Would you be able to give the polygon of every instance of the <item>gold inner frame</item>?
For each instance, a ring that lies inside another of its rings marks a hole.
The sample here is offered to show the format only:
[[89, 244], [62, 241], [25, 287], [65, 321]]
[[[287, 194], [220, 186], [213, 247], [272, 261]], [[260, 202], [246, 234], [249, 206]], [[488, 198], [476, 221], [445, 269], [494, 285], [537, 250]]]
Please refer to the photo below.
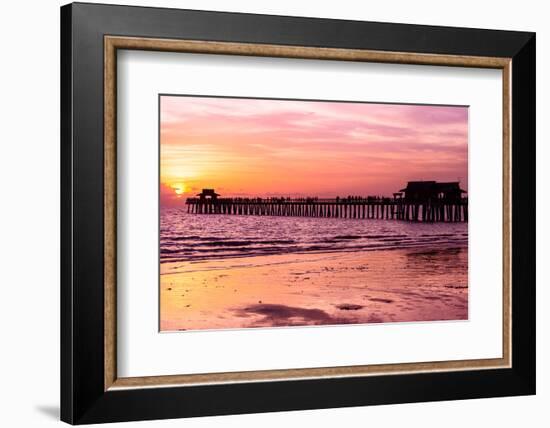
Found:
[[[110, 36], [104, 36], [104, 387], [105, 391], [112, 389], [210, 384], [317, 378], [352, 377], [373, 375], [503, 368], [511, 367], [511, 181], [511, 58], [427, 54], [277, 45], [181, 40]], [[503, 297], [503, 346], [501, 358], [411, 363], [348, 366], [197, 374], [121, 378], [117, 376], [116, 337], [117, 333], [116, 308], [116, 192], [117, 186], [116, 153], [116, 127], [117, 49], [272, 57], [428, 65], [486, 68], [501, 69], [503, 85]]]

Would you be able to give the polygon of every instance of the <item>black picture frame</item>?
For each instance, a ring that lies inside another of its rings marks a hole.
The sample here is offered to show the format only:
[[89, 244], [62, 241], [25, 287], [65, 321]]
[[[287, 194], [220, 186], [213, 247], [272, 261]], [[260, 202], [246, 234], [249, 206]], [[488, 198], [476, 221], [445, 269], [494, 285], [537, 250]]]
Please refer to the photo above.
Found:
[[[276, 16], [76, 3], [61, 7], [61, 420], [76, 424], [355, 406], [535, 394], [535, 385], [535, 37], [535, 33]], [[358, 49], [435, 54], [504, 57], [512, 58], [512, 87], [511, 98], [512, 120], [512, 364], [511, 368], [353, 377], [115, 390], [104, 390], [104, 221], [104, 153], [103, 148], [104, 122], [104, 35]]]

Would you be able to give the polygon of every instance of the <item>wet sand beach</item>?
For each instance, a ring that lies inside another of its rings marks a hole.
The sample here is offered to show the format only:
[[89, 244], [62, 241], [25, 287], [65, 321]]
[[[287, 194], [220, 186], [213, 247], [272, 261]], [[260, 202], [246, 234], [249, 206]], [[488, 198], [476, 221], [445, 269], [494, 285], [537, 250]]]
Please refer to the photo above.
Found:
[[161, 263], [160, 290], [160, 331], [290, 326], [453, 320], [466, 320], [468, 316], [468, 257], [466, 245], [435, 248], [407, 248], [365, 251], [275, 254], [217, 259], [165, 262]]

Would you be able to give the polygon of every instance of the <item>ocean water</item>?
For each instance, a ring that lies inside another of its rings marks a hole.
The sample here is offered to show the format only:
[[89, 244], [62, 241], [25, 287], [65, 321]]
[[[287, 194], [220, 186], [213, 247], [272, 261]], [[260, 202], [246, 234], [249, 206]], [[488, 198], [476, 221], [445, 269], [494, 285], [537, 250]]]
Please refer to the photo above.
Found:
[[162, 208], [160, 219], [160, 263], [206, 260], [220, 260], [238, 257], [269, 255], [274, 254], [348, 252], [416, 248], [436, 249], [443, 248], [467, 247], [468, 239], [468, 223], [419, 223], [391, 220], [297, 217], [212, 215], [188, 214], [185, 208]]

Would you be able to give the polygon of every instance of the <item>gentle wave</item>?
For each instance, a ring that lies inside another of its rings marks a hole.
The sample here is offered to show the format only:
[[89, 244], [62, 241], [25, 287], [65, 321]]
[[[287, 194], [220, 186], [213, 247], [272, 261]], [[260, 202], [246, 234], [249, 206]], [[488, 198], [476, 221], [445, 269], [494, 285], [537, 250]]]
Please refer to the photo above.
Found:
[[388, 220], [326, 219], [297, 217], [213, 216], [188, 214], [178, 209], [162, 209], [161, 216], [160, 262], [207, 260], [277, 254], [302, 253], [350, 252], [410, 248], [465, 247], [468, 242], [467, 223], [417, 223]]
[[[294, 249], [290, 248], [275, 248], [249, 249], [246, 251], [232, 251], [204, 253], [196, 252], [177, 252], [171, 257], [162, 257], [161, 262], [184, 262], [234, 258], [285, 254], [294, 253], [298, 254], [303, 253], [309, 253], [316, 254], [382, 250], [413, 249], [433, 249], [435, 246], [428, 243], [412, 242], [405, 245], [375, 245], [377, 244], [348, 247], [330, 247], [314, 246]], [[466, 246], [467, 242], [450, 241], [437, 243], [437, 248], [462, 248]]]

